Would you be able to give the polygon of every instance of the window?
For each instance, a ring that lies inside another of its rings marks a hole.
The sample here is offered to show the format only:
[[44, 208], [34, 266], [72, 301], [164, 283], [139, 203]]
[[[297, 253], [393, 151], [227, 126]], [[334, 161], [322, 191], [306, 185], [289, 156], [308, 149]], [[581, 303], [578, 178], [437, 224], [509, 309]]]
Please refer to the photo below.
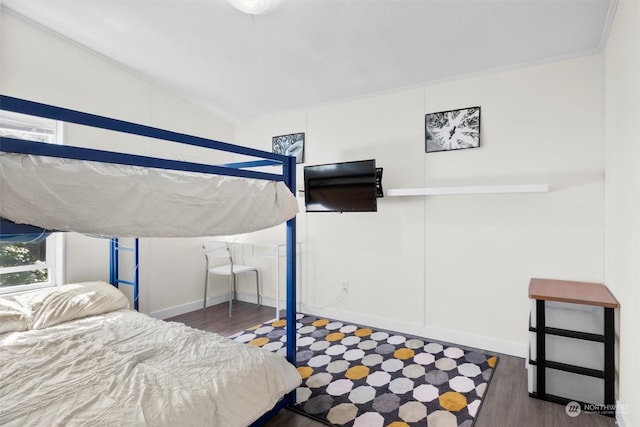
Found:
[[[64, 239], [63, 233], [55, 233], [40, 241], [36, 240], [29, 242], [0, 242], [0, 294], [56, 285], [61, 282], [62, 274], [62, 259]], [[62, 123], [58, 121], [0, 110], [0, 135], [7, 137], [57, 144], [62, 144]]]

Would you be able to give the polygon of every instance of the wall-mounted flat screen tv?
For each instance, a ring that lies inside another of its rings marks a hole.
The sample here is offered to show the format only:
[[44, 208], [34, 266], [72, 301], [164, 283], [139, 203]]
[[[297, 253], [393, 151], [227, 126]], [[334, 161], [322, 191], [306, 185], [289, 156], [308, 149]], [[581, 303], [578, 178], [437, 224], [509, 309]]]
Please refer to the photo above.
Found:
[[376, 171], [375, 159], [308, 166], [304, 167], [304, 181], [306, 212], [377, 212]]

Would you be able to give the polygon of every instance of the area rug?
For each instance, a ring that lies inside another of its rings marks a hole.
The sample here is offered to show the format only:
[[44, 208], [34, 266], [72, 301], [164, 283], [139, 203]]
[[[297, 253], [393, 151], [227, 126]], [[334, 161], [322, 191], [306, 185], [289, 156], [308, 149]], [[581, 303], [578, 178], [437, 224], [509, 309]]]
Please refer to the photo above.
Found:
[[[319, 317], [297, 314], [297, 368], [304, 382], [296, 391], [297, 403], [294, 409], [329, 425], [352, 427], [404, 427], [411, 426], [446, 427], [472, 427], [498, 360], [497, 356], [477, 350], [431, 341], [426, 339]], [[234, 340], [258, 346], [285, 355], [285, 319], [266, 322], [230, 337]]]

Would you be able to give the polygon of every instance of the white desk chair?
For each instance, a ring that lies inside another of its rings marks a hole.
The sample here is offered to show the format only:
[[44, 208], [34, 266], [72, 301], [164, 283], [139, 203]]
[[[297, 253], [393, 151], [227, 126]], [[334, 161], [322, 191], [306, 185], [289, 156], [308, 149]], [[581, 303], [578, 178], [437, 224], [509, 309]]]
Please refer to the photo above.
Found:
[[[229, 304], [229, 317], [232, 317], [232, 304], [233, 300], [237, 300], [236, 276], [239, 274], [254, 271], [256, 276], [257, 304], [261, 306], [261, 299], [259, 283], [259, 274], [257, 268], [250, 266], [238, 265], [233, 262], [232, 252], [228, 242], [218, 241], [208, 241], [203, 244], [203, 249], [206, 261], [206, 276], [204, 292], [204, 298], [203, 309], [206, 309], [207, 295], [207, 290], [209, 286], [209, 280], [211, 275], [220, 275], [229, 276], [230, 293]], [[212, 266], [213, 259], [223, 259], [228, 263], [223, 265]]]

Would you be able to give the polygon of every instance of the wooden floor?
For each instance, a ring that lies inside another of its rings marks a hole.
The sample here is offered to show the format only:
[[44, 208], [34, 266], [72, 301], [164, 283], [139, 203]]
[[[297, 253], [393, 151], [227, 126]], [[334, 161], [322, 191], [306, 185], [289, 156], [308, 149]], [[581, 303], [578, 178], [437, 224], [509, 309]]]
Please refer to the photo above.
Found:
[[[566, 415], [565, 406], [530, 398], [527, 391], [527, 381], [524, 359], [506, 355], [499, 354], [500, 359], [475, 423], [473, 427], [567, 427], [572, 426], [581, 427], [616, 426], [613, 418], [592, 414], [583, 413], [573, 418]], [[228, 317], [228, 304], [221, 304], [175, 317], [167, 320], [181, 322], [195, 328], [206, 330], [225, 336], [244, 330], [252, 326], [269, 320], [275, 317], [275, 310], [270, 307], [258, 307], [254, 304], [235, 302], [233, 310], [233, 317]], [[281, 411], [267, 423], [265, 427], [319, 427], [325, 425], [286, 409]]]

